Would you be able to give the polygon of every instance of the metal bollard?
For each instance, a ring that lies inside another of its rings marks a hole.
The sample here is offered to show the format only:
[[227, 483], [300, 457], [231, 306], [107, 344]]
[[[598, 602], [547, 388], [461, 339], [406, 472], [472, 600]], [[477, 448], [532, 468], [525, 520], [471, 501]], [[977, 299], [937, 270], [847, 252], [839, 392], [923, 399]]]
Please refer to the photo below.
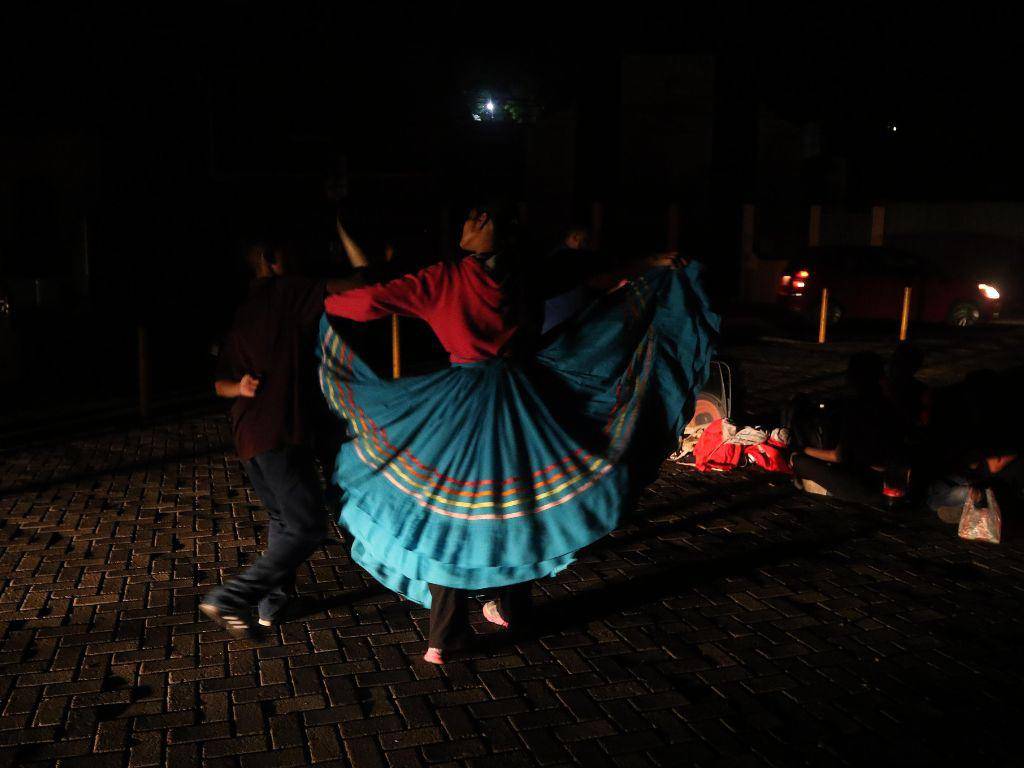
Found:
[[[401, 332], [398, 328], [398, 314], [391, 314], [391, 379], [397, 379], [401, 378]], [[384, 261], [390, 261], [394, 258], [394, 247], [389, 243], [384, 249]], [[446, 218], [447, 210], [445, 207], [441, 215]]]
[[904, 288], [899, 335], [899, 341], [906, 341], [907, 335], [912, 289], [908, 286]]
[[818, 343], [823, 345], [826, 341], [826, 334], [828, 311], [828, 289], [823, 287], [821, 295], [821, 302], [819, 323], [818, 336]]
[[399, 315], [392, 315], [391, 322], [392, 354], [392, 369], [393, 379], [400, 379], [401, 372], [400, 349], [400, 338]]

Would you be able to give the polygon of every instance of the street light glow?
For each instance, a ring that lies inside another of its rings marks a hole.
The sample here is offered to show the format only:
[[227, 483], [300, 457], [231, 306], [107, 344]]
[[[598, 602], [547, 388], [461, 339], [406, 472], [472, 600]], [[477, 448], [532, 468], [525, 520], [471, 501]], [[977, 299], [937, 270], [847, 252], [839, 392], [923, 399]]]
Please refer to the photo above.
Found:
[[495, 109], [495, 107], [494, 102], [489, 100], [486, 104], [486, 108], [489, 112], [493, 113]]

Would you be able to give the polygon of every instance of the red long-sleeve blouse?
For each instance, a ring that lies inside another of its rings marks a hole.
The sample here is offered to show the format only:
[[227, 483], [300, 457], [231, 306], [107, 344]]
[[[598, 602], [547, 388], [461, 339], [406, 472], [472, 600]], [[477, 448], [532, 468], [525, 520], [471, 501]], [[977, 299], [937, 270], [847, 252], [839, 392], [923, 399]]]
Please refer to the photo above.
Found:
[[394, 314], [421, 318], [427, 322], [449, 354], [452, 363], [473, 363], [499, 356], [507, 347], [518, 329], [501, 284], [488, 273], [480, 259], [468, 256], [454, 262], [442, 262], [383, 284], [355, 289], [326, 297], [325, 307], [328, 314], [358, 321], [368, 321]]

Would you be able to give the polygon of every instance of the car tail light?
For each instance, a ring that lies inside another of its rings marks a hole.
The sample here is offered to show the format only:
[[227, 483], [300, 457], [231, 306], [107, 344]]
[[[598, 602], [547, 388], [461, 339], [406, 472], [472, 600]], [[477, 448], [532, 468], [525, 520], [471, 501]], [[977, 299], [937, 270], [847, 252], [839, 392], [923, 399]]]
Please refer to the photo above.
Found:
[[992, 300], [1000, 299], [1000, 293], [994, 286], [982, 283], [978, 285], [978, 290], [983, 294], [985, 298]]
[[792, 274], [787, 273], [781, 276], [779, 286], [779, 293], [784, 294], [797, 296], [802, 295], [802, 290], [806, 287], [807, 281], [810, 275], [809, 271], [805, 269], [795, 270]]

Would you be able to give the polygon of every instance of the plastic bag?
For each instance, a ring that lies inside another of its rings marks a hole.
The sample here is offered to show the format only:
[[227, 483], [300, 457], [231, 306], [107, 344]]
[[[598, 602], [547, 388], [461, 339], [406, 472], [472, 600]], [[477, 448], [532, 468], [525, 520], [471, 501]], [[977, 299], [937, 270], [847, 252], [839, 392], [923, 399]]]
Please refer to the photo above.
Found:
[[975, 540], [998, 544], [1001, 540], [1001, 515], [998, 503], [991, 489], [985, 489], [986, 506], [978, 507], [970, 496], [965, 504], [960, 520], [958, 533], [960, 538], [967, 540]]

